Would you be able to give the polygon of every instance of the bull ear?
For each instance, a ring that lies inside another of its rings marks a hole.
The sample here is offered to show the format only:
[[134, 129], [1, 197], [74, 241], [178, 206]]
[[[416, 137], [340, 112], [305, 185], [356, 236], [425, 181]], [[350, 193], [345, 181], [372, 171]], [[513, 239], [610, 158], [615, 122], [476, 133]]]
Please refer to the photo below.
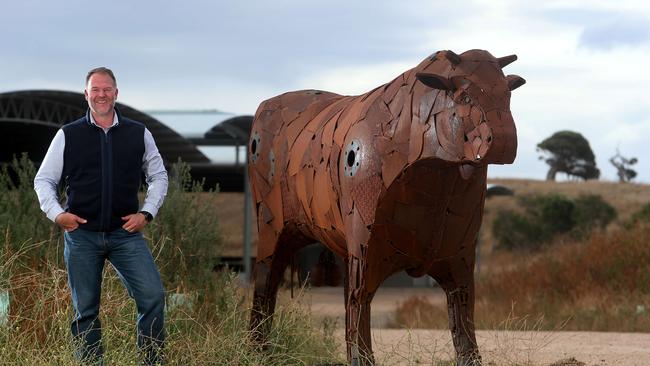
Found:
[[453, 84], [450, 79], [443, 77], [439, 75], [427, 73], [417, 73], [416, 76], [417, 79], [424, 84], [434, 89], [446, 90], [453, 91], [455, 88]]
[[506, 78], [508, 85], [509, 90], [511, 91], [525, 84], [527, 82], [523, 78], [517, 75], [508, 75]]
[[512, 55], [506, 56], [498, 58], [498, 63], [501, 68], [503, 68], [513, 62], [517, 60], [517, 56], [514, 54]]

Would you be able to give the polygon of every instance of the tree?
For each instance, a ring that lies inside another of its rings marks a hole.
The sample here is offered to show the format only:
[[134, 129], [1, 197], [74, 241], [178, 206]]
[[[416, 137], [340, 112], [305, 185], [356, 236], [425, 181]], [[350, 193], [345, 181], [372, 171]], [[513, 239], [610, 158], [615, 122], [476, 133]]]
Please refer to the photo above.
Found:
[[628, 159], [622, 156], [617, 149], [616, 155], [610, 158], [611, 165], [614, 165], [617, 170], [617, 174], [621, 183], [628, 182], [635, 178], [637, 176], [637, 172], [629, 167], [639, 162], [635, 157]]
[[600, 171], [596, 166], [595, 157], [588, 141], [579, 133], [571, 131], [560, 131], [547, 138], [537, 145], [537, 150], [543, 154], [540, 159], [544, 160], [549, 166], [549, 170], [547, 174], [547, 180], [554, 181], [557, 173], [560, 172], [586, 180], [589, 179], [598, 179], [600, 175]]

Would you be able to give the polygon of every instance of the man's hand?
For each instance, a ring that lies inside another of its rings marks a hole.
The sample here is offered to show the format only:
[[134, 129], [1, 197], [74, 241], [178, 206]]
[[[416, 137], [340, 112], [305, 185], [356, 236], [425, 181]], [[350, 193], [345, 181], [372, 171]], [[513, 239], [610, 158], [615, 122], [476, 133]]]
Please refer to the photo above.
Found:
[[80, 223], [82, 224], [87, 222], [87, 220], [68, 212], [64, 212], [60, 214], [55, 218], [55, 223], [57, 224], [67, 232], [73, 231], [77, 229]]
[[141, 213], [135, 213], [122, 217], [122, 221], [123, 220], [127, 222], [121, 227], [129, 232], [136, 232], [141, 230], [147, 223], [145, 215]]

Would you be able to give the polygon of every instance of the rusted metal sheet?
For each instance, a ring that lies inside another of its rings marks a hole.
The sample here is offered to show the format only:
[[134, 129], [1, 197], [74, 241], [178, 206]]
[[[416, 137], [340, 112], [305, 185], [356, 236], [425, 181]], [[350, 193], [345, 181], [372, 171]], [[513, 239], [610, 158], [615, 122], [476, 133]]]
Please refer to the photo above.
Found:
[[435, 278], [447, 293], [452, 334], [459, 364], [467, 364], [480, 360], [474, 334], [473, 311], [474, 294], [473, 273], [475, 243], [482, 215], [488, 163], [511, 164], [516, 156], [516, 130], [510, 110], [510, 91], [526, 82], [516, 75], [503, 75], [502, 68], [517, 57], [494, 58], [488, 51], [471, 50], [459, 55], [447, 50], [438, 52], [389, 82], [361, 95], [347, 96], [312, 90], [289, 92], [263, 102], [258, 109], [252, 128], [248, 154], [251, 183], [257, 204], [260, 235], [251, 326], [260, 342], [266, 337], [270, 322], [263, 319], [273, 314], [276, 292], [283, 272], [296, 249], [319, 240], [347, 263], [346, 310], [346, 334], [348, 357], [352, 363], [373, 363], [369, 323], [371, 300], [382, 280], [401, 269], [415, 276], [427, 274]]

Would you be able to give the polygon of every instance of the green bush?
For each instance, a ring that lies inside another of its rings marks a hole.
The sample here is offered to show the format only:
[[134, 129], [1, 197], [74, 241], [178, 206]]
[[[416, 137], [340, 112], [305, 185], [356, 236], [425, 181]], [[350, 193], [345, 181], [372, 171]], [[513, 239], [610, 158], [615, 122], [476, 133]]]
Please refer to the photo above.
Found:
[[[190, 166], [180, 160], [170, 168], [169, 187], [165, 201], [154, 221], [148, 225], [145, 235], [149, 236], [151, 241], [156, 243], [160, 242], [159, 250], [153, 253], [161, 267], [161, 273], [167, 289], [175, 289], [182, 293], [188, 289], [199, 289], [208, 290], [214, 285], [213, 276], [213, 268], [219, 263], [222, 246], [222, 239], [220, 235], [218, 222], [215, 212], [217, 208], [215, 203], [216, 191], [203, 192], [203, 181], [193, 181], [190, 174]], [[205, 291], [202, 293], [213, 293], [213, 291]]]
[[589, 233], [595, 229], [602, 229], [606, 228], [608, 224], [617, 218], [617, 212], [614, 207], [605, 201], [598, 195], [582, 195], [575, 200], [575, 205], [572, 216], [575, 226], [573, 229], [574, 236], [581, 239], [589, 235]]
[[632, 215], [625, 225], [628, 229], [638, 224], [639, 223], [646, 223], [650, 222], [650, 202], [646, 204], [639, 210]]
[[573, 216], [574, 204], [571, 200], [560, 194], [550, 194], [546, 195], [524, 196], [521, 200], [529, 217], [536, 224], [542, 226], [543, 233], [546, 237], [551, 236], [557, 233], [562, 233], [570, 231], [574, 225]]
[[572, 200], [560, 194], [543, 195], [526, 196], [520, 197], [519, 202], [523, 209], [523, 214], [508, 210], [499, 211], [492, 225], [498, 248], [507, 249], [526, 249], [535, 250], [562, 234], [566, 234], [581, 239], [587, 236], [595, 229], [604, 229], [617, 215], [616, 210], [599, 196], [595, 195], [584, 195]]
[[508, 210], [504, 210], [498, 212], [493, 224], [493, 234], [498, 242], [498, 248], [509, 250], [518, 249], [537, 249], [543, 241], [543, 231], [541, 227], [530, 222], [528, 218], [518, 213]]

